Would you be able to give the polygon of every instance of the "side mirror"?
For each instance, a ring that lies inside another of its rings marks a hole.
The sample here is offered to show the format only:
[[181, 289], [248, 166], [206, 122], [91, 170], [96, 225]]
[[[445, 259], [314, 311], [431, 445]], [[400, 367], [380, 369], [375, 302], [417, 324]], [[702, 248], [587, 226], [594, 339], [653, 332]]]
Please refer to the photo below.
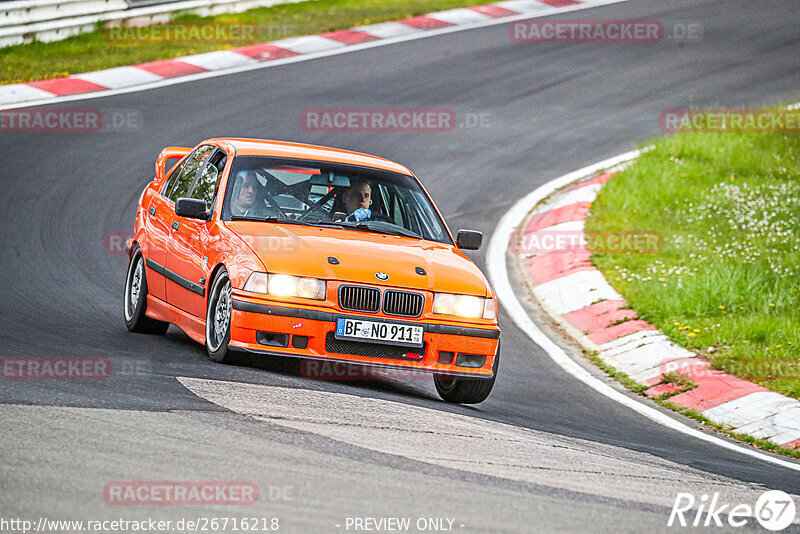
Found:
[[456, 243], [459, 248], [466, 250], [476, 250], [480, 249], [482, 242], [482, 233], [477, 231], [469, 230], [462, 230], [464, 229], [458, 231]]
[[168, 160], [184, 158], [187, 154], [191, 153], [193, 149], [185, 147], [168, 147], [163, 149], [156, 160], [155, 169], [155, 177], [156, 181], [161, 181], [165, 174], [166, 164]]
[[187, 198], [178, 198], [175, 204], [175, 211], [178, 216], [195, 219], [207, 220], [207, 209], [205, 201], [197, 199]]

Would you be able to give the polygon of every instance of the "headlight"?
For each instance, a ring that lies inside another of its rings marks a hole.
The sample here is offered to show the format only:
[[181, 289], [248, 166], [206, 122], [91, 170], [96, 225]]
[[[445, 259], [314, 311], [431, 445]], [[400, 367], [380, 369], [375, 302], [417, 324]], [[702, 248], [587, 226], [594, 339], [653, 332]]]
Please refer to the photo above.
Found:
[[254, 272], [249, 278], [243, 289], [249, 291], [284, 297], [296, 297], [320, 300], [325, 300], [326, 296], [326, 284], [324, 280], [309, 278], [298, 277], [289, 275]]
[[474, 296], [439, 293], [434, 294], [433, 309], [433, 313], [445, 315], [449, 315], [470, 318], [496, 319], [496, 314], [495, 306], [493, 300]]

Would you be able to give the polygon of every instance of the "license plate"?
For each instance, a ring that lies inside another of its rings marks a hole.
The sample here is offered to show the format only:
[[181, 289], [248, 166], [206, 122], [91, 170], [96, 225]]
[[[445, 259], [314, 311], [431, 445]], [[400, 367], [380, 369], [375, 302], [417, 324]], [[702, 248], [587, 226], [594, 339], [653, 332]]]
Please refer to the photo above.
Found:
[[424, 328], [419, 326], [345, 318], [338, 318], [335, 336], [338, 339], [369, 342], [412, 347], [422, 347]]

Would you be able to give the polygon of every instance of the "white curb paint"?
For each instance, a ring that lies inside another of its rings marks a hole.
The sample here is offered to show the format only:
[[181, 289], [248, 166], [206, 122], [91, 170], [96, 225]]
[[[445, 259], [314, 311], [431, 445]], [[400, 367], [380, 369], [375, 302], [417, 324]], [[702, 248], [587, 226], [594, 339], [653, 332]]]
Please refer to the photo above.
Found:
[[622, 296], [611, 287], [599, 271], [581, 271], [546, 282], [533, 288], [533, 292], [542, 303], [556, 314], [562, 315], [588, 306], [600, 300], [623, 300]]
[[223, 51], [215, 51], [176, 58], [176, 60], [190, 64], [211, 71], [229, 68], [232, 67], [257, 63], [255, 59], [249, 57], [235, 52], [222, 50]]
[[7, 85], [0, 85], [0, 106], [7, 104], [37, 99], [45, 99], [51, 97], [52, 93], [27, 85], [20, 84], [11, 84]]
[[271, 42], [269, 44], [300, 54], [309, 54], [317, 52], [326, 51], [347, 46], [346, 44], [341, 42], [316, 35], [310, 35], [308, 36], [294, 37]]
[[135, 67], [129, 66], [123, 66], [104, 70], [85, 73], [72, 76], [73, 77], [113, 89], [116, 89], [150, 83], [163, 80], [163, 77]]

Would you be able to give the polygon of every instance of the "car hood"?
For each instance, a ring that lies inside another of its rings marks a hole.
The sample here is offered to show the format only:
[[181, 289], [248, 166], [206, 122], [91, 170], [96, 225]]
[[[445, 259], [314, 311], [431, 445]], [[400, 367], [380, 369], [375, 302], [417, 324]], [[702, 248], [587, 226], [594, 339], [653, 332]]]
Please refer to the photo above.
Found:
[[[488, 284], [483, 274], [457, 247], [436, 242], [390, 235], [342, 229], [244, 221], [232, 221], [224, 223], [248, 245], [264, 264], [268, 272], [361, 283], [433, 291], [488, 296]], [[387, 274], [389, 279], [382, 281], [375, 276], [378, 272]], [[335, 258], [340, 263], [331, 265], [328, 258]], [[421, 275], [416, 272], [419, 266], [428, 274]]]

